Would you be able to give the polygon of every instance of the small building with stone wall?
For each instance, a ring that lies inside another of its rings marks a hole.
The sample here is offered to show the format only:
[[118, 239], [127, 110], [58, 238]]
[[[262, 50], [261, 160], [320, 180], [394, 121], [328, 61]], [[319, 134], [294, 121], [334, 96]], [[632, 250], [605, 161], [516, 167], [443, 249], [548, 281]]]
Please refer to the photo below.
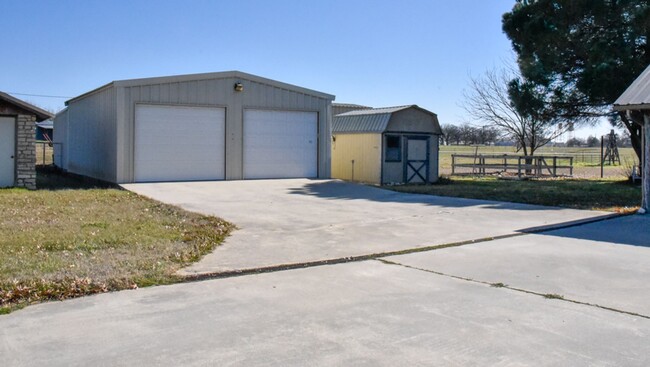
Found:
[[30, 189], [36, 189], [36, 180], [35, 123], [53, 118], [53, 114], [0, 91], [0, 187], [24, 187]]

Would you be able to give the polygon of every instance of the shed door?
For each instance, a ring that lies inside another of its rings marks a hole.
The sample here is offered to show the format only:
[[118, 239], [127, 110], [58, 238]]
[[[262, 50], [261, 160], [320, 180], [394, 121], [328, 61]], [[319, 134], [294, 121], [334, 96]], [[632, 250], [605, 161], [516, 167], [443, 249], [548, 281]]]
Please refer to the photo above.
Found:
[[429, 182], [428, 171], [429, 173], [429, 138], [421, 136], [406, 136], [406, 158], [404, 170], [405, 178], [405, 183], [425, 183]]
[[317, 177], [318, 143], [318, 114], [314, 112], [286, 111], [256, 110], [244, 110], [244, 133], [243, 170], [245, 179], [266, 178], [297, 178], [301, 177], [312, 178]]
[[150, 105], [136, 105], [135, 117], [134, 172], [136, 182], [169, 181], [213, 180], [225, 179], [225, 109], [218, 108]]
[[0, 187], [8, 187], [14, 185], [15, 177], [15, 143], [16, 139], [15, 130], [15, 119], [12, 117], [0, 117]]

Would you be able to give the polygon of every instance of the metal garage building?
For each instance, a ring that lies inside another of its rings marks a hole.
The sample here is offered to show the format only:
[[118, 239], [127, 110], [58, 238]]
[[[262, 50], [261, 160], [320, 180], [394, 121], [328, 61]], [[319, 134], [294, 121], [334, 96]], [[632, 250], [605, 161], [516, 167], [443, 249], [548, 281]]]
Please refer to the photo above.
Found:
[[439, 139], [441, 131], [436, 114], [414, 105], [396, 107], [355, 110], [334, 116], [332, 128], [333, 141], [332, 150], [332, 178], [379, 184], [416, 183], [429, 183], [438, 181]]
[[330, 178], [330, 151], [331, 103], [335, 96], [236, 71], [115, 81], [66, 102], [67, 108], [57, 115], [55, 122], [55, 163], [66, 171], [116, 183], [163, 181], [256, 179], [257, 178]]

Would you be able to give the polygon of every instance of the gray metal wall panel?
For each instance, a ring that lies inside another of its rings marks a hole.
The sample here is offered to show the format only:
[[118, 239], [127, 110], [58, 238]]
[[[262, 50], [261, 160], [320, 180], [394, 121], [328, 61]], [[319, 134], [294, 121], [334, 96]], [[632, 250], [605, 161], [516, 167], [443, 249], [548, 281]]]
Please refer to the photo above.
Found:
[[116, 182], [116, 166], [117, 162], [116, 151], [116, 95], [114, 86], [109, 86], [81, 99], [69, 102], [67, 113], [68, 117], [67, 151], [67, 169], [71, 172], [112, 182]]
[[[276, 109], [318, 112], [319, 116], [319, 178], [330, 178], [330, 153], [331, 144], [330, 123], [331, 119], [330, 100], [272, 85], [235, 77], [228, 78], [131, 86], [120, 87], [121, 100], [119, 104], [120, 125], [119, 146], [124, 155], [118, 168], [118, 182], [132, 182], [134, 177], [133, 166], [133, 153], [134, 107], [137, 103], [205, 106], [226, 107], [226, 180], [243, 179], [243, 110], [248, 108], [255, 109]], [[234, 91], [235, 82], [241, 82], [245, 89], [241, 92]]]

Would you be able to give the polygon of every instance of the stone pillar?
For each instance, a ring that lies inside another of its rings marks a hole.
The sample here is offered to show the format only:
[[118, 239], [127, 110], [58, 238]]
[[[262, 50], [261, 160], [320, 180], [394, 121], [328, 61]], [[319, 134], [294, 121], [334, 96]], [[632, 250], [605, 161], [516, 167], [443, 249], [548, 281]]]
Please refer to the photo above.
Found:
[[36, 189], [36, 168], [35, 133], [35, 125], [36, 117], [32, 115], [18, 115], [16, 121], [16, 153], [15, 157], [16, 177], [16, 181], [15, 185], [18, 187], [24, 187], [30, 189]]

